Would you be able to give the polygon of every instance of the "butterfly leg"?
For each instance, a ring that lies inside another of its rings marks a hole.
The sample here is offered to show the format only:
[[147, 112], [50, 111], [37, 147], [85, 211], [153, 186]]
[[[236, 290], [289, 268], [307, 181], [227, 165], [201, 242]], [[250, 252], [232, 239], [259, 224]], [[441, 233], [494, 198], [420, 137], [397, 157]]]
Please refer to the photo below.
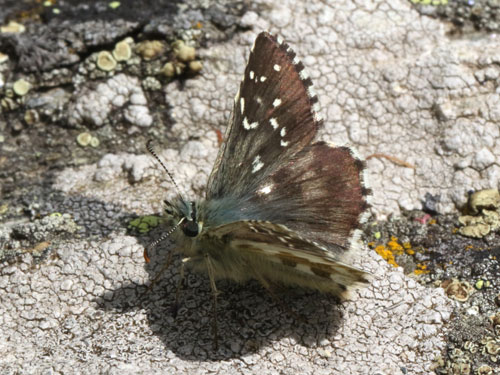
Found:
[[176, 290], [175, 302], [173, 307], [172, 308], [172, 314], [174, 318], [176, 317], [179, 306], [179, 304], [180, 294], [182, 289], [185, 273], [185, 264], [191, 260], [192, 259], [188, 257], [182, 259], [180, 267], [180, 274]]
[[214, 267], [210, 258], [208, 254], [205, 254], [205, 260], [206, 264], [211, 287], [213, 300], [212, 305], [213, 303], [213, 309], [212, 330], [214, 337], [214, 349], [217, 350], [218, 348], [217, 320], [217, 296], [219, 293], [216, 286], [215, 280]]

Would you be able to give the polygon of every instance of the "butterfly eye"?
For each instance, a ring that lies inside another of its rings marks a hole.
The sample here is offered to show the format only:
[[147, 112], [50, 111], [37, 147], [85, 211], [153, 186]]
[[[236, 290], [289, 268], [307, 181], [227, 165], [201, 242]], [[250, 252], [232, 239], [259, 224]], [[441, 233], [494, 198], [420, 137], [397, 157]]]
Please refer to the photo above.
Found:
[[198, 224], [194, 221], [185, 221], [182, 225], [182, 229], [185, 235], [189, 237], [196, 237], [199, 233], [199, 229]]

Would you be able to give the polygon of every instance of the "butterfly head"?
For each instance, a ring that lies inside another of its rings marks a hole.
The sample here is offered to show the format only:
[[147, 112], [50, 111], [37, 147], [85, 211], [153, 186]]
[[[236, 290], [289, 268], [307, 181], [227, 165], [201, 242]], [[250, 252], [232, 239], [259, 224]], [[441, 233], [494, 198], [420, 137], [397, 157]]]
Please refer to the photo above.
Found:
[[197, 203], [193, 201], [185, 201], [181, 195], [178, 187], [173, 177], [155, 151], [152, 144], [153, 140], [149, 140], [146, 146], [148, 150], [164, 169], [174, 186], [179, 193], [173, 202], [166, 200], [164, 201], [168, 224], [174, 225], [173, 230], [169, 232], [149, 246], [154, 246], [170, 235], [177, 227], [181, 228], [186, 237], [194, 238], [202, 231], [202, 222], [198, 221], [197, 216]]
[[167, 215], [167, 220], [172, 224], [180, 227], [180, 228], [186, 237], [196, 237], [202, 231], [202, 222], [198, 221], [197, 215], [198, 209], [196, 201], [186, 201], [179, 196], [175, 201], [172, 202], [165, 200], [165, 211]]

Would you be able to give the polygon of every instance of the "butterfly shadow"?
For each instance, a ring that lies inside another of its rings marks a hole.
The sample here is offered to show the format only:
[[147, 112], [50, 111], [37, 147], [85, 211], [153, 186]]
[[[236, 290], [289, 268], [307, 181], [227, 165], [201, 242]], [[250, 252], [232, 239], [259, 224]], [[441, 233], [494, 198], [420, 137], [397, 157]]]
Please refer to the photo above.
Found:
[[[343, 319], [342, 307], [334, 297], [309, 290], [279, 287], [273, 288], [273, 296], [256, 281], [240, 284], [225, 280], [217, 280], [217, 287], [220, 292], [217, 299], [218, 348], [214, 348], [213, 321], [213, 301], [208, 276], [195, 273], [187, 268], [177, 305], [176, 298], [179, 283], [181, 258], [174, 255], [172, 264], [163, 273], [160, 279], [148, 291], [148, 286], [125, 285], [113, 291], [111, 301], [104, 302], [103, 298], [99, 304], [102, 308], [125, 312], [135, 309], [145, 309], [151, 330], [163, 342], [166, 351], [172, 351], [180, 358], [196, 361], [202, 360], [215, 361], [241, 357], [258, 351], [263, 347], [272, 347], [274, 342], [288, 340], [284, 345], [299, 345], [309, 348], [315, 348], [323, 339], [334, 337]], [[161, 260], [159, 255], [145, 266], [152, 281], [157, 275], [167, 258]]]

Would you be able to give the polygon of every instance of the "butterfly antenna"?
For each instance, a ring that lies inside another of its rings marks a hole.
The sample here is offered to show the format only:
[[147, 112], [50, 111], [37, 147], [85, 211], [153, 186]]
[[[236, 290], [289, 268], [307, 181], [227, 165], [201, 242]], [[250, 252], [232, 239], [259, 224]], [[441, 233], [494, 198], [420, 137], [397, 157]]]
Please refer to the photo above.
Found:
[[155, 247], [169, 237], [183, 222], [186, 218], [184, 216], [177, 224], [159, 238], [154, 241], [147, 246], [144, 250], [144, 256], [146, 263], [150, 263], [149, 251]]
[[149, 139], [151, 140], [148, 140], [146, 145], [147, 149], [150, 153], [158, 162], [163, 168], [169, 177], [175, 188], [176, 189], [179, 196], [183, 202], [181, 191], [179, 188], [172, 175], [167, 168], [154, 149], [152, 144], [153, 140]]

